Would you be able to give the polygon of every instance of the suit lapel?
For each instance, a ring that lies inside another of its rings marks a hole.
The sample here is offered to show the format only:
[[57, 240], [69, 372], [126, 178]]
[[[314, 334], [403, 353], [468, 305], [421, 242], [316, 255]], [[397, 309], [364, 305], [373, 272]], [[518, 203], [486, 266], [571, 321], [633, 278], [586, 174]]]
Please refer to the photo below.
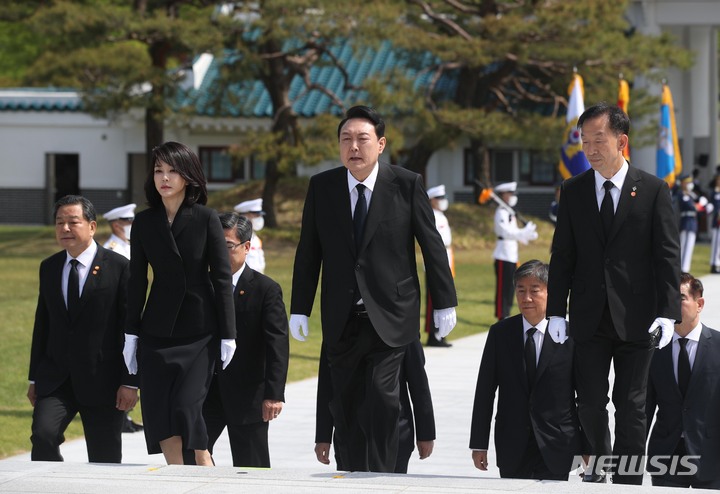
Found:
[[698, 345], [687, 390], [687, 394], [685, 398], [688, 399], [697, 383], [706, 372], [705, 367], [707, 366], [710, 343], [712, 336], [711, 330], [704, 325], [703, 324], [701, 335], [698, 341]]
[[70, 322], [70, 318], [62, 289], [63, 277], [63, 272], [66, 262], [67, 256], [66, 251], [61, 251], [56, 257], [50, 265], [47, 274], [48, 278], [47, 285], [49, 288], [49, 297], [51, 300], [58, 308], [54, 313], [61, 314], [65, 314], [66, 320]]
[[105, 249], [98, 244], [96, 255], [89, 266], [86, 278], [80, 298], [77, 314], [81, 314], [90, 299], [92, 293], [98, 285], [106, 264], [106, 256]]
[[543, 338], [543, 343], [541, 351], [538, 364], [535, 381], [537, 382], [552, 360], [555, 354], [556, 346], [549, 335], [545, 334]]
[[236, 308], [239, 310], [246, 310], [247, 301], [252, 291], [254, 280], [255, 279], [254, 272], [250, 267], [246, 265], [236, 285], [234, 293], [236, 300]]
[[394, 183], [395, 175], [390, 166], [383, 163], [378, 163], [379, 168], [375, 188], [372, 192], [372, 196], [364, 231], [362, 244], [360, 250], [361, 252], [365, 249], [377, 228], [382, 218], [391, 210], [392, 200], [396, 193], [398, 186]]
[[597, 196], [595, 188], [595, 181], [594, 170], [591, 169], [583, 173], [586, 175], [582, 176], [581, 198], [583, 209], [591, 212], [588, 219], [592, 228], [595, 232], [601, 242], [604, 242], [604, 233], [597, 201]]
[[628, 166], [628, 171], [621, 192], [619, 201], [608, 240], [608, 244], [612, 240], [619, 230], [630, 212], [633, 208], [638, 196], [642, 194], [641, 187], [641, 177], [637, 170]]
[[[175, 242], [171, 226], [168, 222], [167, 215], [165, 208], [161, 204], [161, 207], [155, 208], [153, 210], [153, 222], [162, 239], [173, 252], [179, 256], [179, 251]], [[178, 216], [181, 222], [183, 222], [181, 213], [176, 216], [176, 223], [178, 220]], [[177, 230], [177, 222], [176, 224], [176, 232]]]
[[[356, 251], [353, 233], [353, 224], [351, 202], [347, 179], [347, 169], [344, 167], [337, 167], [338, 172], [333, 178], [326, 190], [318, 191], [327, 197], [327, 202], [323, 201], [326, 204], [332, 204], [332, 207], [328, 207], [336, 218], [336, 224], [339, 229], [341, 235], [346, 239], [348, 246], [355, 255]], [[338, 204], [345, 206], [338, 207]]]
[[675, 371], [672, 356], [672, 348], [673, 342], [672, 342], [663, 348], [655, 351], [659, 353], [657, 357], [659, 359], [658, 366], [661, 374], [660, 378], [660, 382], [667, 383], [671, 381], [672, 385], [667, 388], [671, 390], [670, 392], [675, 393], [682, 401], [682, 395], [679, 389], [679, 385], [675, 376]]
[[507, 339], [508, 346], [506, 354], [512, 361], [512, 368], [517, 370], [517, 377], [526, 393], [529, 394], [529, 389], [527, 381], [527, 375], [525, 370], [524, 355], [524, 342], [523, 319], [519, 315], [517, 319], [518, 323], [507, 329], [510, 333]]

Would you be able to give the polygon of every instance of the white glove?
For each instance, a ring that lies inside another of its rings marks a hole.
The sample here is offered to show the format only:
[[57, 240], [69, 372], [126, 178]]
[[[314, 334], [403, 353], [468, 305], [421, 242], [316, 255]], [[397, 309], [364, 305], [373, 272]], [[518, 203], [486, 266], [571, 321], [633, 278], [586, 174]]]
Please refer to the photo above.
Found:
[[457, 321], [456, 311], [454, 307], [449, 308], [433, 310], [433, 318], [434, 324], [438, 329], [437, 335], [441, 338], [446, 337], [456, 325]]
[[653, 322], [648, 330], [648, 333], [653, 333], [659, 326], [661, 329], [661, 337], [659, 342], [657, 346], [658, 350], [662, 348], [672, 341], [672, 336], [674, 332], [674, 321], [670, 319], [661, 317], [657, 317]]
[[714, 210], [714, 206], [712, 203], [708, 202], [704, 207], [707, 214], [711, 214]]
[[124, 361], [130, 375], [136, 375], [138, 369], [136, 356], [137, 348], [138, 337], [139, 336], [125, 333], [125, 338], [123, 351], [123, 355]]
[[554, 342], [562, 344], [568, 339], [567, 332], [567, 321], [563, 318], [559, 316], [550, 316], [548, 324], [547, 331]]
[[231, 338], [232, 339], [222, 339], [220, 346], [220, 358], [223, 363], [222, 368], [223, 370], [228, 366], [232, 359], [236, 350], [236, 340]]
[[307, 337], [309, 333], [308, 322], [308, 316], [304, 315], [295, 314], [291, 314], [289, 322], [289, 327], [291, 335], [298, 341], [305, 341], [305, 337]]

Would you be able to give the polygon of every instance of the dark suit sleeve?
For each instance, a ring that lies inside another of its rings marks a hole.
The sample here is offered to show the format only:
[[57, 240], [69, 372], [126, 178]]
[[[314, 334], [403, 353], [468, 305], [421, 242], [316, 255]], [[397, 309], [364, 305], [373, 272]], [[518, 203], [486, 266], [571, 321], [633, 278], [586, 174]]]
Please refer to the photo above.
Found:
[[416, 439], [419, 441], [428, 441], [435, 440], [436, 435], [433, 406], [429, 384], [425, 368], [425, 358], [422, 346], [419, 339], [407, 346], [404, 359], [405, 376], [412, 405], [416, 431]]
[[567, 301], [576, 261], [576, 250], [570, 217], [570, 209], [562, 197], [566, 195], [564, 182], [560, 188], [560, 197], [558, 206], [557, 221], [551, 248], [551, 257], [549, 271], [547, 316], [554, 316], [565, 317], [567, 312]]
[[[121, 354], [124, 344], [124, 333], [127, 326], [126, 322], [127, 312], [128, 283], [130, 274], [129, 262], [123, 262], [121, 266], [121, 270], [118, 282], [117, 293], [117, 311], [115, 331], [116, 337], [120, 340], [119, 349]], [[138, 387], [139, 383], [138, 374], [130, 375], [122, 357], [120, 360], [121, 370], [121, 384], [133, 387]]]
[[442, 239], [435, 225], [434, 215], [422, 182], [422, 177], [417, 175], [414, 182], [412, 213], [413, 228], [414, 234], [422, 251], [426, 272], [428, 288], [431, 294], [434, 309], [440, 309], [458, 306], [454, 282], [447, 256], [447, 252]]
[[146, 215], [142, 217], [137, 217], [133, 223], [131, 233], [131, 252], [129, 276], [129, 280], [127, 286], [127, 314], [126, 323], [124, 331], [130, 334], [139, 335], [142, 313], [146, 299], [148, 284], [148, 260], [146, 255], [144, 246], [145, 236], [143, 229], [150, 225], [145, 224], [149, 216]]
[[315, 189], [316, 181], [313, 177], [310, 181], [304, 205], [300, 237], [295, 257], [292, 284], [291, 307], [291, 314], [311, 315], [319, 278], [322, 261], [322, 251], [315, 221]]
[[266, 366], [265, 373], [265, 386], [264, 399], [285, 401], [284, 393], [288, 370], [289, 353], [288, 324], [285, 305], [284, 305], [281, 286], [267, 278], [269, 285], [263, 300], [262, 317], [262, 324], [265, 335]]
[[488, 449], [495, 394], [498, 386], [496, 370], [496, 325], [490, 329], [484, 349], [477, 381], [472, 417], [470, 442], [469, 447], [473, 449]]
[[44, 292], [43, 273], [45, 262], [42, 262], [40, 269], [40, 276], [39, 274], [40, 284], [39, 293], [35, 316], [30, 357], [30, 362], [28, 379], [35, 382], [37, 368], [40, 361], [46, 353], [46, 347], [48, 339], [48, 333], [49, 315], [48, 310], [43, 292]]
[[217, 312], [218, 330], [219, 337], [223, 339], [232, 339], [236, 338], [235, 314], [232, 287], [232, 276], [227, 248], [223, 230], [217, 213], [213, 210], [209, 217], [207, 228], [207, 243], [210, 278], [214, 289], [215, 307]]
[[318, 385], [316, 401], [316, 424], [315, 443], [331, 443], [334, 425], [333, 419], [330, 410], [329, 405], [332, 398], [332, 386], [329, 365], [324, 345], [322, 345], [319, 362], [318, 377]]
[[655, 208], [653, 208], [653, 250], [655, 278], [655, 285], [657, 293], [657, 307], [658, 311], [655, 317], [664, 317], [681, 322], [679, 285], [680, 271], [680, 252], [678, 228], [675, 213], [673, 209], [670, 191], [663, 182], [659, 188]]

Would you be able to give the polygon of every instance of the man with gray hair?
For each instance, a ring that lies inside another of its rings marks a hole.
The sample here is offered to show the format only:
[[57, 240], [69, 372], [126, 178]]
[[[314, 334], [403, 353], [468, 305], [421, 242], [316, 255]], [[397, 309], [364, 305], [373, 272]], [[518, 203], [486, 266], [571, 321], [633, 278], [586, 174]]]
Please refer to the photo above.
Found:
[[499, 321], [490, 328], [483, 354], [478, 377], [472, 419], [470, 446], [475, 467], [486, 472], [488, 468], [488, 448], [493, 409], [496, 391], [500, 388], [495, 425], [495, 444], [497, 452], [497, 464], [502, 478], [519, 478], [549, 480], [567, 480], [574, 456], [581, 453], [581, 443], [573, 383], [573, 343], [571, 339], [562, 345], [545, 336], [548, 323], [546, 316], [548, 265], [532, 259], [520, 266], [514, 274], [515, 295], [521, 314]]

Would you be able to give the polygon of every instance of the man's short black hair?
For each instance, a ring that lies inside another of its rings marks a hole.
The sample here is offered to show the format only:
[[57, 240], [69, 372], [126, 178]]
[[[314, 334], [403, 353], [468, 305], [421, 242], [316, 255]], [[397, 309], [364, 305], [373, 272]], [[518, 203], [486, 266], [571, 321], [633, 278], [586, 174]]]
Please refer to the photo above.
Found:
[[376, 110], [367, 106], [360, 105], [349, 108], [344, 117], [339, 124], [337, 132], [339, 141], [342, 128], [348, 120], [358, 118], [370, 121], [373, 125], [378, 139], [384, 137], [385, 127], [384, 121]]
[[227, 212], [219, 214], [220, 220], [223, 230], [233, 230], [236, 238], [242, 243], [250, 241], [252, 236], [252, 222], [246, 217], [236, 212]]
[[617, 136], [621, 134], [629, 135], [630, 125], [630, 120], [627, 114], [620, 108], [616, 105], [612, 105], [605, 102], [601, 102], [586, 109], [578, 119], [577, 127], [581, 129], [585, 121], [607, 115], [609, 127], [613, 132]]
[[541, 282], [546, 285], [548, 284], [549, 270], [549, 265], [538, 260], [531, 260], [524, 263], [519, 267], [517, 269], [513, 277], [513, 281], [515, 285], [522, 279], [530, 277], [536, 278]]
[[60, 207], [72, 205], [80, 205], [82, 209], [84, 219], [89, 222], [96, 221], [96, 212], [93, 204], [88, 199], [83, 196], [77, 195], [66, 195], [58, 200], [54, 205], [53, 218], [56, 218]]

